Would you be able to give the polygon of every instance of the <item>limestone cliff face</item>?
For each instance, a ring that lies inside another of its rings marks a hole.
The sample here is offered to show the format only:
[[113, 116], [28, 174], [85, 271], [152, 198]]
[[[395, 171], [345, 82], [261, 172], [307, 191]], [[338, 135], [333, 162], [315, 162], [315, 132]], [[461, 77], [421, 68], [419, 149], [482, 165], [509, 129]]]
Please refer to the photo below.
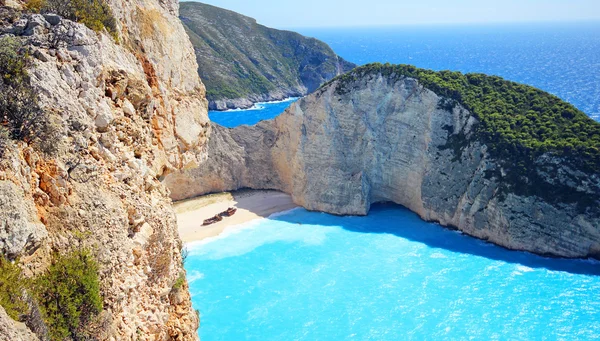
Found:
[[101, 291], [104, 302], [104, 310], [98, 321], [96, 337], [100, 340], [197, 340], [198, 316], [191, 306], [187, 284], [174, 286], [184, 273], [179, 239], [168, 190], [160, 181], [168, 173], [200, 164], [206, 159], [205, 143], [210, 132], [204, 86], [195, 72], [197, 66], [193, 49], [178, 18], [178, 3], [173, 0], [134, 0], [130, 1], [109, 1], [118, 23], [120, 44], [105, 34], [92, 31], [83, 25], [52, 15], [21, 15], [1, 21], [0, 33], [18, 36], [30, 50], [34, 60], [29, 73], [43, 110], [56, 121], [60, 136], [53, 142], [59, 147], [57, 154], [49, 156], [22, 142], [12, 144], [0, 163], [0, 252], [13, 259], [18, 257], [28, 276], [39, 274], [49, 265], [51, 254], [79, 248], [89, 248], [100, 263]]
[[[478, 123], [477, 119], [461, 106], [444, 110], [440, 97], [411, 78], [396, 80], [377, 74], [358, 79], [344, 86], [352, 90], [342, 94], [336, 91], [338, 80], [298, 102], [275, 120], [260, 122], [257, 126], [228, 129], [215, 125], [208, 145], [209, 161], [198, 168], [172, 176], [167, 183], [175, 200], [205, 193], [243, 188], [278, 189], [291, 194], [296, 203], [308, 209], [343, 215], [347, 214], [366, 215], [372, 202], [394, 202], [410, 209], [426, 220], [457, 228], [468, 234], [508, 248], [564, 257], [600, 257], [600, 216], [591, 209], [582, 212], [575, 203], [552, 204], [540, 198], [500, 193], [501, 178], [489, 176], [487, 170], [498, 170], [500, 165], [489, 155], [487, 146], [474, 139], [459, 152], [452, 148], [451, 140], [454, 136], [468, 141]], [[583, 174], [559, 161], [544, 155], [538, 162], [553, 162], [560, 165], [562, 177], [553, 181], [590, 193], [600, 194], [600, 177]]]

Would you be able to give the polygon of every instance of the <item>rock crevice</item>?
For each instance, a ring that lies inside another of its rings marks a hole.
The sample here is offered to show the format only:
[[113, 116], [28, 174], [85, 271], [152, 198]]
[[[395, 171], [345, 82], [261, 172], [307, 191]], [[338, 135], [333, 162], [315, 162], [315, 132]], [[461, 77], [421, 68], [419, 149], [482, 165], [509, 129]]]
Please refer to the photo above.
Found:
[[[178, 4], [173, 0], [107, 1], [114, 13], [119, 33], [119, 43], [103, 32], [94, 32], [85, 26], [54, 15], [20, 14], [1, 9], [12, 18], [0, 21], [0, 34], [16, 36], [33, 57], [28, 72], [41, 109], [57, 123], [56, 154], [48, 155], [21, 141], [13, 141], [0, 162], [0, 252], [12, 259], [18, 259], [26, 277], [40, 275], [48, 266], [54, 253], [84, 248], [90, 250], [99, 264], [100, 287], [104, 310], [97, 321], [100, 325], [93, 336], [100, 340], [197, 340], [198, 317], [191, 305], [187, 284], [176, 284], [184, 274], [181, 252], [182, 247], [168, 190], [159, 180], [168, 173], [200, 164], [207, 158], [205, 146], [210, 130], [204, 86], [195, 72], [197, 66], [192, 46], [177, 16]], [[0, 314], [0, 323], [13, 324]]]

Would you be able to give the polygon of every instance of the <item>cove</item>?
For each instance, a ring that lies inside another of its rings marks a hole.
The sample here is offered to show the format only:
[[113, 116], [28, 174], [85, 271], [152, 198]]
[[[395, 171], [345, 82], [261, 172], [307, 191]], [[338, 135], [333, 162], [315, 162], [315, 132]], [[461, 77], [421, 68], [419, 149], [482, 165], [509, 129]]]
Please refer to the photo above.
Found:
[[296, 102], [299, 98], [290, 98], [282, 101], [266, 102], [256, 103], [252, 108], [246, 109], [238, 109], [223, 111], [209, 111], [209, 117], [211, 121], [228, 128], [233, 128], [242, 125], [254, 125], [261, 121], [275, 118], [287, 109], [292, 103]]
[[230, 230], [218, 237], [187, 245], [189, 255], [185, 264], [194, 308], [201, 311], [200, 338], [205, 341], [220, 340], [494, 340], [592, 340], [600, 333], [600, 265], [595, 261], [552, 259], [504, 249], [421, 220], [408, 210], [394, 205], [375, 205], [368, 217], [340, 217], [298, 209], [252, 222]]

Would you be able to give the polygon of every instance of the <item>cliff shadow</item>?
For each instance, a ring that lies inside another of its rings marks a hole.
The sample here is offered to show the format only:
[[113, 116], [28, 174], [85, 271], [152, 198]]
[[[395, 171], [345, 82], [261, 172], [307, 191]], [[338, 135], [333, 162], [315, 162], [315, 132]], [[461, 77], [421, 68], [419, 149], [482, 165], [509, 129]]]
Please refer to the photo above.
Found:
[[368, 233], [389, 234], [412, 241], [424, 244], [432, 248], [438, 248], [461, 254], [468, 254], [493, 260], [525, 266], [531, 268], [539, 268], [576, 274], [596, 276], [600, 276], [600, 262], [592, 260], [549, 258], [526, 252], [510, 250], [444, 227], [438, 224], [425, 222], [418, 216], [404, 207], [393, 204], [375, 204], [372, 208], [368, 218], [370, 223], [365, 223], [365, 217], [339, 217], [339, 219], [322, 219], [319, 214], [309, 214], [305, 212], [299, 214], [279, 215], [268, 219], [298, 224], [314, 224], [334, 226], [340, 226], [346, 230], [357, 233]]

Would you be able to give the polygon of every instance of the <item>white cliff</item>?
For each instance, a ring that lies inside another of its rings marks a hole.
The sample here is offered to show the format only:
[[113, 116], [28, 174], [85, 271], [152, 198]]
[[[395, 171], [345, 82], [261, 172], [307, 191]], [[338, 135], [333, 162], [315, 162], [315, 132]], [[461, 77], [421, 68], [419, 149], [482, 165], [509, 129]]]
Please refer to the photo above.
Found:
[[[458, 229], [468, 234], [511, 249], [528, 251], [540, 254], [567, 257], [600, 257], [600, 215], [591, 206], [582, 212], [575, 203], [551, 203], [539, 197], [518, 195], [514, 193], [501, 194], [500, 185], [505, 179], [489, 175], [488, 171], [502, 168], [489, 154], [487, 146], [472, 136], [477, 118], [458, 104], [452, 109], [444, 108], [442, 98], [412, 78], [385, 76], [377, 73], [359, 77], [344, 85], [346, 92], [338, 92], [339, 79], [298, 102], [276, 119], [249, 126], [228, 129], [215, 125], [208, 145], [209, 161], [197, 169], [191, 169], [171, 176], [167, 182], [174, 199], [182, 199], [206, 193], [247, 188], [280, 190], [291, 194], [296, 203], [308, 209], [342, 215], [365, 215], [373, 203], [392, 202], [405, 206], [427, 220]], [[559, 174], [569, 174], [579, 180], [577, 185], [561, 184], [586, 193], [600, 193], [599, 175], [588, 176], [555, 159], [560, 168]], [[452, 147], [452, 139], [458, 137], [468, 142], [459, 154]]]

